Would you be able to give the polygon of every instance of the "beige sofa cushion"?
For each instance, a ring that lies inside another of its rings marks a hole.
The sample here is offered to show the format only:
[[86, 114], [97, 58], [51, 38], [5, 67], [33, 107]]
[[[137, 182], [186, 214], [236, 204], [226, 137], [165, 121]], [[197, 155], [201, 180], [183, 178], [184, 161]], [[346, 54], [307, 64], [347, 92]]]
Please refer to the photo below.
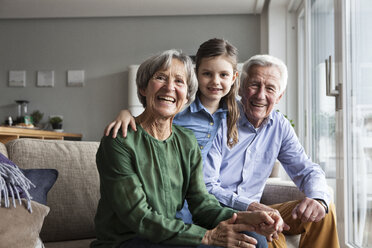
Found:
[[[265, 188], [263, 194], [261, 198], [261, 203], [268, 205], [276, 204], [294, 200], [299, 200], [304, 198], [305, 196], [296, 186], [292, 181], [284, 181], [279, 178], [269, 178], [266, 183]], [[286, 235], [286, 240], [287, 248], [297, 248], [299, 245], [300, 235]]]
[[1, 153], [7, 157], [8, 157], [8, 152], [7, 154], [6, 146], [2, 143], [0, 141], [0, 153]]
[[94, 230], [94, 218], [99, 198], [99, 177], [95, 161], [95, 156], [100, 142], [81, 142], [49, 140], [23, 139], [18, 139], [7, 143], [8, 153], [10, 159], [20, 167], [25, 169], [36, 168], [53, 168], [58, 170], [59, 175], [55, 184], [49, 192], [47, 204], [50, 208], [50, 212], [45, 221], [40, 235], [43, 242], [86, 239], [95, 237]]
[[22, 199], [22, 206], [17, 202], [16, 208], [12, 206], [9, 208], [1, 207], [0, 208], [0, 214], [1, 218], [0, 225], [0, 247], [23, 248], [35, 248], [39, 240], [39, 234], [42, 227], [45, 216], [49, 213], [49, 207], [46, 206], [33, 201], [31, 201], [32, 213], [29, 212], [26, 207], [28, 202], [24, 199]]
[[285, 181], [278, 178], [269, 178], [266, 183], [263, 194], [261, 198], [261, 203], [266, 204], [264, 205], [269, 205], [286, 202], [288, 201], [299, 200], [303, 199], [305, 196], [296, 186], [292, 181]]

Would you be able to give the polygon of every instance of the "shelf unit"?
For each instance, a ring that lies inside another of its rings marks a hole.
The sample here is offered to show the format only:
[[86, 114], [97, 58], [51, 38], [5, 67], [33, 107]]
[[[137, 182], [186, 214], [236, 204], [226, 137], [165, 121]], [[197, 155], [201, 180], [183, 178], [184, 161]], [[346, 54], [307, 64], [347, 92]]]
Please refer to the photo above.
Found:
[[81, 140], [82, 138], [82, 134], [71, 133], [59, 132], [49, 131], [34, 129], [25, 128], [11, 127], [4, 127], [0, 126], [0, 142], [5, 144], [6, 143], [12, 140], [22, 138], [46, 139], [53, 140]]

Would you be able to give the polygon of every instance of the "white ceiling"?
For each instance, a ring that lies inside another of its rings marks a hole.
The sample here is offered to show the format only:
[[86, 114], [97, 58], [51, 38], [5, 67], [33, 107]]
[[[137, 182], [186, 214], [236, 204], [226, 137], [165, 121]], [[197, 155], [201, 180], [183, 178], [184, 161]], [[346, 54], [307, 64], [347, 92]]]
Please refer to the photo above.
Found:
[[156, 16], [179, 15], [204, 15], [227, 14], [257, 14], [261, 13], [265, 0], [0, 0], [0, 18], [61, 18], [84, 17], [103, 17], [126, 16]]

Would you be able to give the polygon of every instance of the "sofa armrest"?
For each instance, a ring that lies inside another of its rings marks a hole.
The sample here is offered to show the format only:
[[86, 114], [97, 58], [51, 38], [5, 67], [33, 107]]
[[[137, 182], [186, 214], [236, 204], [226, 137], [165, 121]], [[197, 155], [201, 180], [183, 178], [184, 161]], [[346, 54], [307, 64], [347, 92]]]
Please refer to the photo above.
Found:
[[8, 154], [5, 144], [4, 144], [0, 142], [0, 153], [7, 157], [8, 157]]
[[284, 202], [303, 199], [305, 197], [304, 193], [301, 192], [292, 181], [286, 181], [278, 179], [277, 178], [273, 179], [269, 178], [266, 183], [263, 194], [261, 198], [261, 203], [265, 204], [266, 205], [270, 205]]

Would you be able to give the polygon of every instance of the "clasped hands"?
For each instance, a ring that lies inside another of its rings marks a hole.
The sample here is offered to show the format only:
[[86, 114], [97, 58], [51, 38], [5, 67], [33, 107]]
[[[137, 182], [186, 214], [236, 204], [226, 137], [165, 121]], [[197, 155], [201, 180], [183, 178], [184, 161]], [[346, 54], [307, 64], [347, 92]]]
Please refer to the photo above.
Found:
[[246, 231], [250, 231], [258, 233], [265, 236], [269, 242], [278, 235], [276, 234], [288, 229], [289, 228], [284, 222], [279, 213], [274, 211], [258, 211], [244, 211], [236, 213], [229, 219], [221, 222], [212, 230], [208, 230], [203, 238], [202, 243], [208, 245], [228, 247], [255, 247], [257, 241], [253, 238], [241, 232]]
[[[301, 220], [303, 222], [317, 222], [321, 220], [325, 217], [326, 211], [324, 207], [317, 200], [310, 198], [306, 197], [296, 205], [293, 209], [291, 213], [292, 218]], [[249, 205], [247, 211], [265, 211], [269, 213], [273, 212], [280, 216], [279, 211], [263, 204], [254, 202]], [[278, 232], [271, 233], [271, 237], [267, 237], [267, 235], [265, 235], [268, 241], [272, 241], [272, 239], [277, 239], [280, 232], [284, 230], [289, 230], [290, 227], [282, 220], [281, 224], [283, 224], [282, 228], [278, 228]], [[265, 224], [261, 224], [261, 228], [265, 230]]]
[[[263, 204], [254, 202], [249, 205], [247, 211], [243, 211], [233, 215], [230, 219], [220, 222], [218, 226], [211, 230], [208, 230], [203, 238], [202, 242], [203, 244], [227, 247], [254, 247], [257, 242], [254, 238], [248, 236], [241, 232], [246, 231], [252, 231], [264, 235], [269, 242], [278, 238], [278, 235], [284, 230], [289, 230], [290, 227], [285, 223], [280, 214], [279, 211]], [[298, 219], [304, 222], [317, 222], [324, 218], [325, 214], [325, 208], [316, 200], [306, 197], [295, 206], [291, 214], [293, 219]]]

